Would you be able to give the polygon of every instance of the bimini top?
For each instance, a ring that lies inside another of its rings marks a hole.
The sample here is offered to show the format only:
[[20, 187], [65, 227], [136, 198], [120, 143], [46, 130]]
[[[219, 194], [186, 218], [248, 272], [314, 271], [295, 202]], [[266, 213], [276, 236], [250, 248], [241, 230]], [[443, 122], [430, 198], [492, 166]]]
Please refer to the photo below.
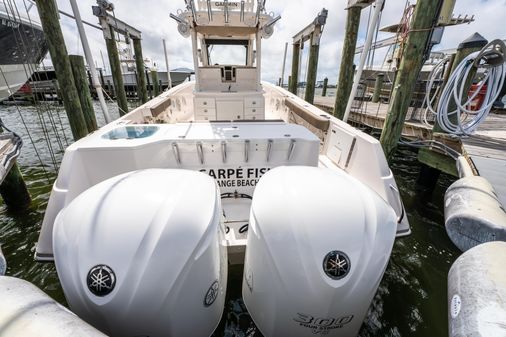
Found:
[[280, 16], [274, 17], [273, 13], [267, 14], [265, 7], [266, 0], [219, 1], [201, 0], [185, 0], [186, 9], [178, 11], [177, 15], [171, 14], [171, 17], [178, 22], [178, 31], [185, 37], [189, 37], [192, 29], [201, 34], [223, 36], [242, 36], [261, 33], [262, 38], [267, 38], [271, 36], [273, 32], [273, 25], [281, 18]]

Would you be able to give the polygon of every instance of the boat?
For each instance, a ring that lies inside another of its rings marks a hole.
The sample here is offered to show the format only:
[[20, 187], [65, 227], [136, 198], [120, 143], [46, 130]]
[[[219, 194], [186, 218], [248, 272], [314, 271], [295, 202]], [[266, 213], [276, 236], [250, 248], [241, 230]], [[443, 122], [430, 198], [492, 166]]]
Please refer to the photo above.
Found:
[[282, 88], [261, 81], [262, 59], [262, 40], [270, 37], [279, 18], [266, 11], [265, 0], [232, 2], [198, 1], [187, 0], [185, 9], [171, 15], [177, 22], [178, 31], [192, 42], [195, 79], [168, 90], [122, 117], [74, 143], [67, 148], [47, 206], [35, 254], [37, 261], [55, 263], [59, 279], [71, 310], [92, 326], [111, 336], [210, 336], [219, 324], [224, 309], [229, 265], [243, 265], [242, 294], [245, 306], [263, 336], [357, 336], [388, 263], [395, 238], [410, 235], [410, 228], [396, 183], [378, 140], [333, 117]]
[[14, 9], [5, 7], [5, 2], [0, 4], [0, 44], [2, 47], [0, 50], [0, 68], [1, 72], [0, 81], [0, 101], [5, 100], [20, 89], [35, 71], [38, 64], [43, 60], [48, 50], [41, 25], [33, 20], [28, 16], [27, 12], [19, 13]]
[[[19, 89], [16, 95], [18, 99], [26, 98], [27, 94], [31, 98], [34, 94], [40, 100], [54, 100], [58, 99], [58, 95], [57, 79], [54, 67], [40, 67], [28, 80], [27, 84]], [[172, 86], [178, 85], [189, 79], [193, 73], [193, 70], [185, 68], [178, 68], [170, 71], [171, 81]], [[125, 88], [127, 92], [137, 92], [137, 82], [135, 72], [124, 69], [125, 71], [122, 75]], [[112, 75], [108, 74], [103, 74], [103, 69], [98, 69], [102, 74], [99, 79], [103, 89], [107, 89], [111, 96], [114, 91], [112, 86], [113, 82]], [[164, 89], [168, 87], [167, 72], [158, 72], [158, 78], [161, 82]], [[151, 73], [147, 71], [146, 74], [150, 84], [152, 84]]]
[[[117, 42], [121, 66], [124, 86], [129, 90], [126, 91], [136, 91], [137, 83], [137, 77], [134, 53], [132, 49], [132, 44], [121, 41]], [[169, 85], [167, 71], [161, 71], [157, 70], [157, 64], [147, 57], [143, 59], [147, 83], [149, 87], [153, 87], [153, 80], [151, 72], [156, 70], [158, 80], [161, 84], [161, 88], [167, 88]], [[170, 70], [171, 86], [175, 86], [180, 84], [187, 80], [190, 80], [191, 76], [194, 72], [193, 70], [186, 68], [178, 68]], [[104, 87], [108, 83], [114, 83], [111, 72], [103, 75], [101, 79], [103, 83], [102, 84]]]

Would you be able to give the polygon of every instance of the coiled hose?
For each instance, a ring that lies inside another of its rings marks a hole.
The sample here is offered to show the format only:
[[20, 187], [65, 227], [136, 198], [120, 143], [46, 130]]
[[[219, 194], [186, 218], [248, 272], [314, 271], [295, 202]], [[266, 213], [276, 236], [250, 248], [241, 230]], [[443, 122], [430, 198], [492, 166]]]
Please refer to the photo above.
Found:
[[[476, 52], [469, 55], [455, 68], [442, 92], [436, 112], [432, 105], [434, 97], [430, 98], [430, 86], [426, 94], [426, 100], [428, 109], [437, 116], [437, 122], [444, 131], [448, 133], [460, 136], [464, 136], [472, 134], [487, 117], [494, 103], [500, 95], [506, 76], [506, 45], [500, 40], [494, 40], [484, 47], [480, 52]], [[473, 94], [468, 97], [468, 92], [464, 90], [469, 81], [472, 68], [477, 69], [484, 69], [484, 77]], [[470, 105], [486, 84], [486, 91], [485, 96], [482, 106], [476, 111], [470, 110]], [[447, 111], [452, 103], [456, 105], [456, 109], [451, 111]], [[429, 82], [433, 83], [435, 79], [431, 78]], [[453, 120], [449, 117], [456, 115]], [[434, 72], [434, 76], [438, 74], [438, 72]]]

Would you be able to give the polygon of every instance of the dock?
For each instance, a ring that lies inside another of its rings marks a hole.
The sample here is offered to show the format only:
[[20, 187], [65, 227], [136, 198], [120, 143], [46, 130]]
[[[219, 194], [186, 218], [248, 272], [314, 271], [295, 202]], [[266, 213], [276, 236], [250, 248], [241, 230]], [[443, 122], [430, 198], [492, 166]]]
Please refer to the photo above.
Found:
[[[486, 120], [482, 123], [476, 133], [469, 137], [460, 139], [443, 133], [433, 133], [432, 127], [421, 122], [422, 108], [410, 107], [402, 131], [402, 137], [411, 140], [434, 140], [445, 144], [463, 155], [475, 174], [485, 178], [494, 188], [498, 198], [504, 208], [506, 208], [506, 115], [501, 110], [496, 113], [490, 113]], [[350, 121], [370, 128], [382, 130], [388, 110], [388, 104], [382, 103], [374, 103], [367, 100], [363, 101], [356, 100], [350, 115]], [[324, 111], [332, 113], [335, 97], [328, 97], [316, 96], [314, 104]], [[458, 174], [457, 170], [452, 171], [444, 170], [445, 173]], [[431, 149], [440, 154], [445, 155], [444, 151]]]
[[[475, 174], [486, 178], [493, 187], [502, 206], [506, 209], [506, 119], [505, 115], [501, 124], [497, 123], [494, 129], [482, 131], [478, 135], [468, 138], [462, 140], [463, 151]], [[486, 136], [481, 133], [495, 135], [493, 136]], [[492, 124], [492, 121], [487, 121], [484, 123]]]

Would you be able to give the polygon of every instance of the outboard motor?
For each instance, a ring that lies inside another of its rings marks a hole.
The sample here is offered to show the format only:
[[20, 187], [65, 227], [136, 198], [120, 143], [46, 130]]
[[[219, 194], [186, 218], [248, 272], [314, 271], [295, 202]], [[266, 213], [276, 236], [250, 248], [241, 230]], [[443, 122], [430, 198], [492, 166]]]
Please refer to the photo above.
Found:
[[220, 321], [224, 305], [227, 277], [227, 250], [223, 245], [224, 233], [221, 223], [222, 214], [219, 190], [212, 178], [200, 172], [186, 170], [150, 169], [126, 173], [106, 180], [86, 190], [61, 211], [55, 222], [53, 241], [57, 271], [67, 300], [72, 310], [79, 316], [108, 335], [117, 336], [210, 336]]
[[340, 171], [310, 167], [276, 167], [261, 178], [254, 193], [251, 212], [242, 291], [245, 304], [252, 318], [264, 336], [289, 336], [293, 337], [321, 335], [350, 337], [357, 335], [387, 265], [395, 237], [397, 221], [394, 211], [384, 200], [357, 180]]

